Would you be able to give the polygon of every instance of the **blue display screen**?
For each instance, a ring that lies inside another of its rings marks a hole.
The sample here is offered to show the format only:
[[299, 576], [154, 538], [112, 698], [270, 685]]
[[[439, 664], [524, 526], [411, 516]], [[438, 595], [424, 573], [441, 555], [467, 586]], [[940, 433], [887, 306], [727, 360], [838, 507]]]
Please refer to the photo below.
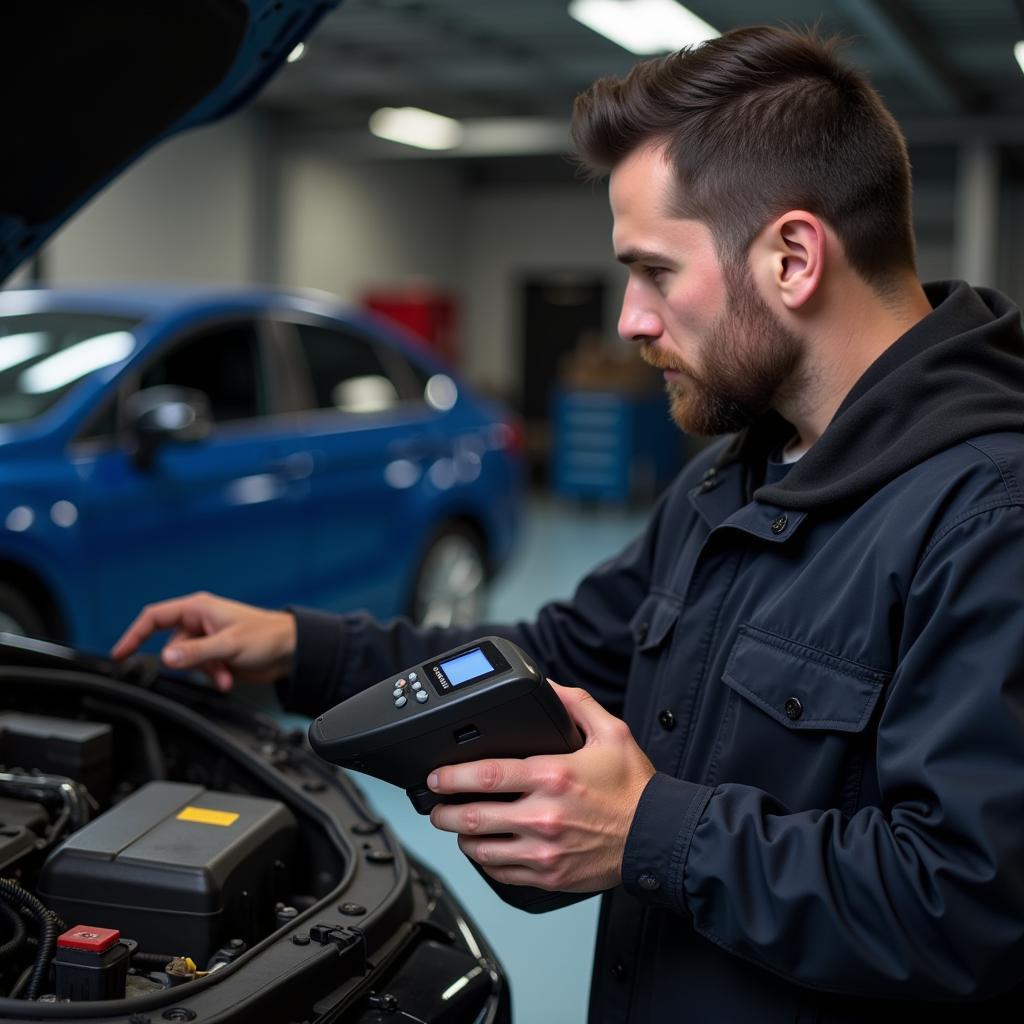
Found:
[[455, 658], [438, 664], [453, 687], [472, 681], [493, 671], [494, 667], [479, 647]]

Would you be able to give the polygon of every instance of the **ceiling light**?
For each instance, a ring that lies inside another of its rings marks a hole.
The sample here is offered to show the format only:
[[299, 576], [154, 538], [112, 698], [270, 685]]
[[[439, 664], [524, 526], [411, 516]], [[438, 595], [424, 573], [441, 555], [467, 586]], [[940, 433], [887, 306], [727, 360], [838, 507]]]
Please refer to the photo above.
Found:
[[290, 53], [287, 58], [287, 63], [294, 63], [301, 59], [305, 52], [305, 46], [304, 42], [299, 42]]
[[462, 137], [462, 126], [458, 121], [432, 112], [413, 107], [381, 108], [372, 115], [369, 122], [370, 131], [378, 137], [421, 148], [435, 150], [451, 149], [458, 145]]
[[573, 18], [619, 45], [637, 54], [652, 54], [672, 51], [718, 37], [721, 33], [675, 0], [571, 0], [568, 10]]
[[1023, 73], [1024, 71], [1024, 39], [1016, 43], [1014, 47], [1014, 55]]

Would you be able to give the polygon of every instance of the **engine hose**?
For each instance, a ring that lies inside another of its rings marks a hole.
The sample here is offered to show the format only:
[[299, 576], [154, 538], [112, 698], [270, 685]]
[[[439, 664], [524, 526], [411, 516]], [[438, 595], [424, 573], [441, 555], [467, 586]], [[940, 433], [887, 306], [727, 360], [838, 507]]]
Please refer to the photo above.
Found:
[[6, 901], [0, 900], [0, 916], [4, 917], [13, 928], [13, 935], [0, 946], [0, 959], [4, 959], [19, 949], [25, 942], [27, 935], [25, 925], [20, 915], [10, 907]]
[[162, 969], [174, 959], [177, 954], [159, 954], [144, 952], [136, 952], [131, 957], [132, 963], [155, 966]]
[[27, 999], [35, 999], [41, 992], [42, 988], [48, 977], [51, 960], [53, 959], [58, 935], [65, 930], [63, 923], [54, 913], [47, 911], [41, 922], [41, 928], [35, 966], [28, 988]]
[[66, 927], [59, 917], [13, 879], [0, 878], [0, 897], [9, 903], [14, 902], [29, 911], [38, 922], [39, 928], [35, 961], [25, 998], [31, 1000], [37, 998], [46, 979], [58, 935]]

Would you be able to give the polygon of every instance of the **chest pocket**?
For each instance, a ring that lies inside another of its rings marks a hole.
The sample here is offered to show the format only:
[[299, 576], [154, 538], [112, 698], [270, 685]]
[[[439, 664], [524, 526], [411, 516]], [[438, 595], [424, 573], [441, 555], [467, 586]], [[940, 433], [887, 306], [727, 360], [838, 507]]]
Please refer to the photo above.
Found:
[[664, 654], [668, 649], [681, 608], [679, 599], [671, 595], [654, 593], [647, 596], [641, 603], [630, 621], [630, 629], [635, 648], [625, 699], [624, 715], [638, 739], [643, 742], [654, 721], [652, 705], [658, 691], [659, 674], [664, 671]]
[[741, 626], [723, 673], [723, 682], [789, 730], [820, 730], [855, 733], [865, 729], [890, 674], [768, 632], [748, 624]]
[[636, 650], [640, 652], [648, 652], [660, 647], [670, 634], [680, 613], [680, 601], [673, 596], [661, 594], [649, 594], [641, 603], [630, 622], [630, 627]]
[[792, 811], [836, 807], [848, 816], [857, 808], [866, 766], [871, 762], [874, 739], [868, 727], [890, 674], [747, 624], [741, 626], [728, 656], [721, 680], [732, 691], [723, 717], [712, 781], [748, 784], [770, 793]]

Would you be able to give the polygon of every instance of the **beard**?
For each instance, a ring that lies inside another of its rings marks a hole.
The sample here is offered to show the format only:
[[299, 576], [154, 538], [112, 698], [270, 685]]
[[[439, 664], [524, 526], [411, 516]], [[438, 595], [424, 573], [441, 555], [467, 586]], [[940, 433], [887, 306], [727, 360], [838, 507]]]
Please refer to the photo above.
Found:
[[785, 386], [792, 382], [803, 353], [803, 340], [784, 326], [759, 294], [747, 268], [727, 265], [724, 272], [728, 289], [727, 307], [700, 340], [702, 366], [699, 372], [681, 360], [647, 345], [640, 353], [644, 361], [659, 369], [678, 371], [684, 378], [667, 383], [672, 418], [684, 432], [701, 436], [714, 436], [740, 431], [770, 409]]

